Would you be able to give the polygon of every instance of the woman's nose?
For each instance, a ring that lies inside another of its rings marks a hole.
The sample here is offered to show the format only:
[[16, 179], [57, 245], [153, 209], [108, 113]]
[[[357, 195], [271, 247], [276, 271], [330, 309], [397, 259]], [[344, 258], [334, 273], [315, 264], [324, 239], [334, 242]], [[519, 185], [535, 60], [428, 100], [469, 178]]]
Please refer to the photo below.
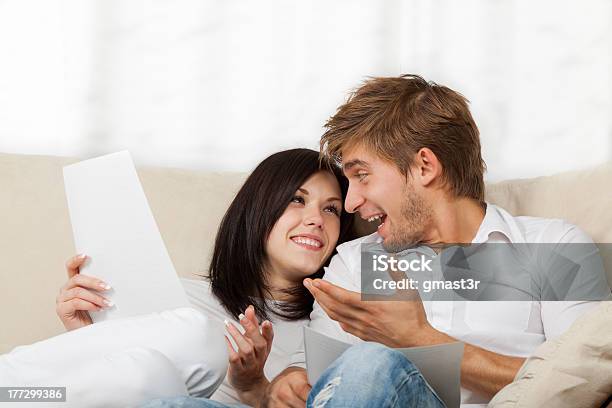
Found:
[[306, 216], [304, 220], [305, 225], [310, 226], [314, 226], [318, 228], [320, 228], [323, 226], [324, 220], [323, 216], [319, 210], [318, 209], [316, 210], [312, 210], [307, 213]]

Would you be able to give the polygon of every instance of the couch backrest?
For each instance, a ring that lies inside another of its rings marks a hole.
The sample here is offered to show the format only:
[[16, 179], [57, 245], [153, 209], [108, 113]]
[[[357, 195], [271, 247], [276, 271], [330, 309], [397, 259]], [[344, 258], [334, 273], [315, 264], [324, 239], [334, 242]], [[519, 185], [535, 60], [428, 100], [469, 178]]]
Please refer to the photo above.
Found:
[[580, 227], [599, 245], [610, 286], [612, 286], [612, 162], [588, 170], [567, 172], [550, 176], [528, 179], [504, 181], [487, 186], [487, 200], [501, 206], [514, 215], [526, 215], [539, 217], [563, 219]]
[[[0, 354], [19, 344], [29, 343], [62, 332], [63, 328], [55, 315], [55, 297], [65, 280], [64, 261], [75, 253], [71, 227], [63, 188], [62, 167], [77, 160], [59, 157], [0, 154], [0, 298], [3, 306], [0, 317], [3, 327], [0, 331]], [[137, 170], [167, 248], [179, 276], [195, 278], [197, 274], [205, 273], [218, 224], [228, 205], [246, 177], [244, 173], [222, 173], [144, 167]], [[612, 186], [612, 165], [604, 165], [588, 171], [574, 172], [527, 180], [516, 180], [488, 185], [488, 200], [505, 208], [513, 214], [563, 218], [582, 227], [595, 241], [612, 243]], [[610, 281], [612, 283], [612, 259], [605, 259]]]

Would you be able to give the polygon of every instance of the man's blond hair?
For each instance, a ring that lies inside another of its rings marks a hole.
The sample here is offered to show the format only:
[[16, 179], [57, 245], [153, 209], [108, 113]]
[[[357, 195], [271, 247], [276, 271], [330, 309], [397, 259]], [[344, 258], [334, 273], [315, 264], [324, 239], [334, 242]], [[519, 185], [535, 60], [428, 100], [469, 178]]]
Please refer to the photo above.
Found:
[[422, 148], [430, 148], [442, 165], [442, 177], [450, 192], [457, 197], [466, 197], [484, 202], [484, 173], [486, 166], [482, 158], [478, 129], [469, 110], [467, 98], [449, 88], [425, 80], [417, 75], [404, 75], [399, 77], [371, 78], [351, 94], [348, 99], [326, 123], [326, 130], [320, 141], [321, 155], [336, 160], [341, 160], [343, 151], [359, 145], [371, 150], [375, 155], [396, 165], [403, 174], [408, 174], [416, 153]]

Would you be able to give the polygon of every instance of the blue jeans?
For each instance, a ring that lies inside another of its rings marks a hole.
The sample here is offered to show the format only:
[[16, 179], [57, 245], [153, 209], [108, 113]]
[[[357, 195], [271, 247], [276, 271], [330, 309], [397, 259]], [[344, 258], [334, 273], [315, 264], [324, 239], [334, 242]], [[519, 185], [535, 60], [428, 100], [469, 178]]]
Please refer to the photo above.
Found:
[[310, 408], [361, 407], [383, 408], [394, 407], [444, 408], [445, 406], [435, 394], [416, 367], [402, 354], [398, 351], [376, 343], [361, 343], [350, 348], [341, 355], [323, 374], [311, 390], [306, 405]]
[[173, 408], [175, 407], [182, 408], [248, 408], [248, 405], [238, 404], [228, 404], [215, 401], [205, 398], [201, 398], [186, 396], [180, 396], [176, 397], [151, 400], [144, 405], [141, 405], [140, 408]]
[[[429, 408], [444, 408], [445, 406], [434, 393], [417, 368], [400, 352], [376, 343], [361, 343], [348, 349], [324, 372], [310, 392], [306, 405], [310, 408], [334, 408], [338, 407], [373, 408], [408, 407]], [[194, 408], [211, 408], [246, 407], [243, 405], [225, 404], [203, 398], [185, 397], [153, 400], [142, 407], [149, 408], [167, 408], [171, 407]]]

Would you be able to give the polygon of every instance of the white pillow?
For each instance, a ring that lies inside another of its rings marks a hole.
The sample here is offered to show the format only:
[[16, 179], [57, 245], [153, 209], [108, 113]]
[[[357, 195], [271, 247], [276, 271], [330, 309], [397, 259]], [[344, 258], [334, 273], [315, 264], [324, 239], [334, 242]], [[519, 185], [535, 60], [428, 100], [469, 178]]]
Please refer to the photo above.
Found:
[[564, 334], [539, 346], [525, 362], [515, 377], [514, 381], [502, 389], [489, 403], [488, 408], [517, 408], [548, 407], [563, 408], [598, 407], [612, 395], [612, 324], [612, 302], [604, 301], [596, 308], [576, 320]]
[[[156, 356], [150, 364], [164, 366], [160, 359], [166, 358], [172, 364], [190, 396], [209, 397], [224, 379], [227, 367], [227, 352], [222, 327], [195, 309], [181, 308], [137, 317], [102, 322], [69, 332], [26, 346], [20, 346], [0, 357], [0, 385], [5, 386], [66, 386], [69, 397], [72, 384], [78, 385], [78, 392], [100, 388], [110, 390], [122, 379], [128, 381], [120, 391], [126, 395], [115, 395], [121, 400], [134, 396], [128, 392], [133, 385], [135, 395], [155, 394], [158, 382], [149, 380], [152, 388], [149, 392], [143, 391], [139, 378], [143, 378], [143, 371], [136, 362], [144, 361], [147, 357]], [[88, 366], [99, 367], [102, 371], [94, 375], [83, 374]], [[150, 371], [148, 375], [155, 375], [158, 370]], [[67, 383], [58, 384], [60, 378]], [[134, 355], [134, 349], [141, 350]], [[129, 353], [123, 357], [120, 353]]]
[[80, 366], [75, 366], [62, 372], [59, 376], [54, 378], [54, 384], [67, 384], [66, 403], [61, 406], [65, 408], [79, 408], [83, 407], [96, 408], [138, 406], [156, 398], [166, 398], [180, 396], [187, 396], [188, 392], [177, 368], [165, 355], [156, 350], [145, 348], [131, 348], [96, 359]]

